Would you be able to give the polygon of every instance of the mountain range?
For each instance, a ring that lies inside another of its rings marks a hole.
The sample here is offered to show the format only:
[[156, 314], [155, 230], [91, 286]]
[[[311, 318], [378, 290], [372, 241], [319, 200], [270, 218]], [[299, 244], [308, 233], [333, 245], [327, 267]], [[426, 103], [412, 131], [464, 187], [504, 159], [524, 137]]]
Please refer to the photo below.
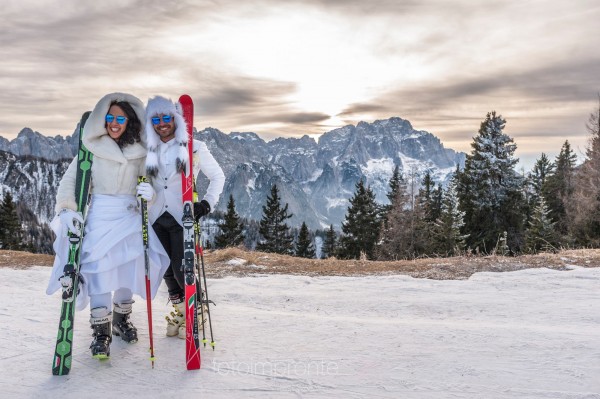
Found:
[[[238, 213], [243, 217], [258, 220], [262, 217], [262, 208], [273, 184], [277, 184], [283, 203], [288, 203], [290, 212], [294, 215], [289, 221], [290, 226], [298, 226], [304, 221], [312, 229], [321, 229], [333, 224], [338, 230], [349, 206], [348, 199], [354, 194], [356, 181], [363, 178], [370, 185], [380, 203], [386, 203], [390, 177], [396, 164], [407, 180], [420, 181], [426, 172], [430, 172], [435, 181], [444, 184], [457, 166], [464, 164], [465, 154], [444, 147], [440, 140], [429, 132], [415, 130], [407, 120], [394, 117], [369, 123], [364, 122], [335, 129], [321, 135], [317, 141], [306, 135], [300, 138], [278, 138], [268, 142], [251, 132], [235, 132], [226, 134], [214, 128], [194, 129], [194, 137], [205, 142], [226, 175], [226, 182], [217, 210], [225, 210], [229, 194], [233, 195]], [[76, 153], [78, 135], [49, 137], [25, 127], [12, 142], [0, 136], [0, 189], [10, 190], [16, 200], [25, 201], [44, 223], [52, 218], [57, 185], [69, 162]], [[200, 192], [208, 186], [207, 178], [200, 178], [198, 184]]]

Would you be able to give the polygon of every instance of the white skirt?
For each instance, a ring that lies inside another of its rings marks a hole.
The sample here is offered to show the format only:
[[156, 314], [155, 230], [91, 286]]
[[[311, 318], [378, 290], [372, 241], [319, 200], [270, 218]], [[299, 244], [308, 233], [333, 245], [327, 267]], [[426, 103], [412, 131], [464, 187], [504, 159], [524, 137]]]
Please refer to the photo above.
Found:
[[[89, 303], [89, 295], [104, 294], [122, 288], [128, 288], [135, 294], [146, 300], [144, 251], [142, 235], [142, 219], [135, 195], [110, 195], [94, 194], [92, 198], [85, 225], [85, 233], [81, 249], [80, 262], [80, 270], [84, 283], [80, 285], [80, 290], [77, 300], [77, 310], [83, 310]], [[63, 274], [63, 270], [68, 258], [68, 240], [66, 227], [61, 224], [59, 218], [55, 217], [50, 225], [57, 237], [53, 245], [56, 255], [50, 280], [46, 291], [49, 296], [61, 288], [59, 279]], [[150, 225], [148, 229], [149, 255], [149, 274], [152, 299], [156, 294], [169, 263], [169, 257]]]

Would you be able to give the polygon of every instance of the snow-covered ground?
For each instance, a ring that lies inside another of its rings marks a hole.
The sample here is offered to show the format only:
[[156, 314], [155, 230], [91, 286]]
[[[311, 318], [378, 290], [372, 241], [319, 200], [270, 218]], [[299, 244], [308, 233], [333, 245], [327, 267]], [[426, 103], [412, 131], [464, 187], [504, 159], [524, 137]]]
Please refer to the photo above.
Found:
[[147, 351], [148, 333], [144, 301], [137, 299], [133, 320], [139, 329], [140, 342], [129, 346], [116, 339], [111, 348], [111, 359], [102, 363], [91, 358], [87, 349], [91, 338], [87, 310], [76, 314], [74, 363], [70, 376], [51, 376], [51, 366], [59, 308], [58, 294], [48, 298], [44, 293], [50, 268], [37, 267], [24, 270], [0, 269], [0, 397], [9, 398], [234, 398], [543, 398], [553, 399], [600, 398], [600, 268], [559, 271], [535, 269], [506, 273], [479, 273], [464, 281], [415, 279], [405, 276], [336, 277], [310, 277], [277, 275], [209, 280], [209, 293], [218, 305], [212, 308], [217, 350], [203, 350], [201, 371], [185, 371], [183, 340], [163, 336], [167, 308], [164, 285], [153, 304], [156, 360], [155, 369], [151, 369]]

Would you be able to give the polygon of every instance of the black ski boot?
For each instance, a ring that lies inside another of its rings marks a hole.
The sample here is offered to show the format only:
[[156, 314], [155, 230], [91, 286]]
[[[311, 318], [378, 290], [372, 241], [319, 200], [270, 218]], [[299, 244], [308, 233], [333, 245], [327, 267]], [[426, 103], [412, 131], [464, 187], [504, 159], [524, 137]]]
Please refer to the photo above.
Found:
[[90, 346], [91, 353], [93, 357], [101, 360], [109, 358], [110, 354], [110, 344], [112, 340], [111, 330], [110, 313], [106, 307], [91, 308], [91, 315], [90, 322], [93, 333], [94, 340], [92, 342]]
[[120, 336], [126, 343], [134, 343], [138, 341], [137, 330], [128, 318], [132, 312], [133, 299], [128, 301], [125, 301], [119, 304], [114, 304], [113, 313], [113, 319], [112, 331], [115, 336]]

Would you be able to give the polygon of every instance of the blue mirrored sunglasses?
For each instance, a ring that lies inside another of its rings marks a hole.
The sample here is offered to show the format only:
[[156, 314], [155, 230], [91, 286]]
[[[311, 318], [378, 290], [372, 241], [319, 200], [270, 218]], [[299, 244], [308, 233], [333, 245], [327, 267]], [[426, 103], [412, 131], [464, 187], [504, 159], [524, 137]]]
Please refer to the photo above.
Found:
[[[172, 121], [173, 117], [170, 115], [163, 115], [162, 117], [162, 121], [165, 123], [169, 123]], [[156, 125], [157, 125], [161, 122], [161, 118], [159, 117], [152, 117], [151, 119], [153, 124]]]
[[[116, 119], [117, 123], [121, 125], [125, 123], [127, 119], [126, 117], [122, 116], [117, 116]], [[111, 123], [115, 120], [115, 116], [111, 114], [107, 114], [105, 117], [105, 119], [107, 123]]]

